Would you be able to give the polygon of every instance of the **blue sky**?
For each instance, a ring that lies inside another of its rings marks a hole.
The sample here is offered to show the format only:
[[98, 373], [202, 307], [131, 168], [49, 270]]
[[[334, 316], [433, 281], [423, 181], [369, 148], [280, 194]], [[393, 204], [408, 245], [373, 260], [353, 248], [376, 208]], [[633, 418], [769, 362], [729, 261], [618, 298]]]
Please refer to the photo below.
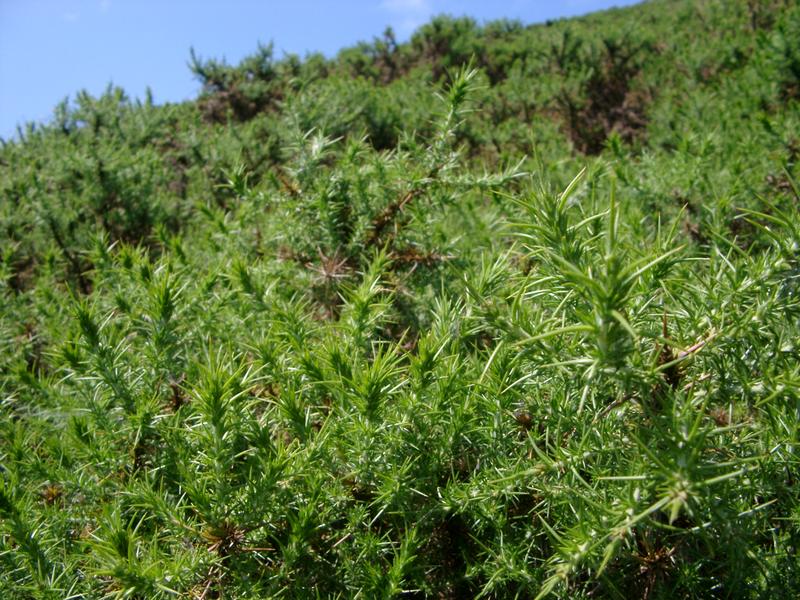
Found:
[[617, 6], [633, 4], [632, 0], [224, 0], [0, 0], [0, 137], [11, 138], [20, 122], [48, 120], [56, 103], [84, 88], [96, 96], [110, 83], [123, 87], [131, 97], [142, 97], [148, 85], [156, 102], [178, 101], [195, 97], [200, 86], [187, 67], [190, 46], [203, 58], [224, 58], [233, 64], [254, 50], [259, 42], [274, 42], [277, 55], [318, 51], [332, 57], [339, 49], [381, 34], [387, 25], [391, 25], [401, 41], [434, 14], [470, 15], [480, 21], [506, 17], [529, 23]]

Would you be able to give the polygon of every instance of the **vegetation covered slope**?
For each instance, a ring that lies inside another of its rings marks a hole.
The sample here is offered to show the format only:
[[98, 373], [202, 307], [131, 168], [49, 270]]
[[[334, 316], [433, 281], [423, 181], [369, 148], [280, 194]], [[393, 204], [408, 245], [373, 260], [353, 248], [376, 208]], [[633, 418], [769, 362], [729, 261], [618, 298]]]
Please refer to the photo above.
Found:
[[262, 598], [266, 597], [723, 598], [796, 597], [800, 592], [798, 423], [800, 419], [800, 232], [797, 189], [800, 119], [800, 9], [789, 0], [657, 0], [629, 8], [535, 26], [439, 17], [399, 45], [390, 32], [328, 60], [319, 56], [274, 58], [266, 46], [236, 67], [191, 55], [204, 90], [195, 102], [163, 106], [130, 101], [120, 89], [60, 105], [50, 125], [29, 127], [0, 150], [0, 590], [7, 598]]

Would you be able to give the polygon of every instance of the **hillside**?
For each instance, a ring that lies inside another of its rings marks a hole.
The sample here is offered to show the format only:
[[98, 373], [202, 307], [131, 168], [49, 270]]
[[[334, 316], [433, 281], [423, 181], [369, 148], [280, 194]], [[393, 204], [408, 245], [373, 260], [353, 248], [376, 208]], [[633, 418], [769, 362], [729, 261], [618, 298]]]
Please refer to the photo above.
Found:
[[788, 0], [654, 0], [631, 7], [537, 25], [439, 16], [399, 44], [391, 31], [336, 55], [276, 58], [266, 45], [236, 66], [191, 53], [191, 68], [204, 87], [196, 101], [167, 105], [130, 100], [120, 88], [57, 106], [50, 124], [29, 126], [0, 149], [0, 594], [10, 598], [475, 598], [788, 598], [800, 596], [800, 470], [797, 447], [800, 424], [800, 164], [800, 7]]

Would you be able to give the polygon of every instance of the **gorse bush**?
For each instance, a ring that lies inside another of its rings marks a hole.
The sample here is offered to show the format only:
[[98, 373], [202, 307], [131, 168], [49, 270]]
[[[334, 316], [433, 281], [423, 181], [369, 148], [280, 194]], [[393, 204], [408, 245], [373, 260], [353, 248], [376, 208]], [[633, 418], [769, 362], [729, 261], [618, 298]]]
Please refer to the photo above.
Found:
[[328, 60], [319, 56], [274, 58], [268, 46], [236, 66], [192, 55], [191, 68], [204, 84], [198, 101], [172, 106], [132, 101], [117, 89], [60, 104], [50, 125], [30, 126], [0, 148], [0, 590], [10, 598], [484, 597], [489, 598], [780, 598], [800, 594], [797, 439], [800, 422], [800, 262], [796, 70], [798, 11], [787, 2], [657, 2], [538, 26], [438, 17], [400, 44], [391, 31]]

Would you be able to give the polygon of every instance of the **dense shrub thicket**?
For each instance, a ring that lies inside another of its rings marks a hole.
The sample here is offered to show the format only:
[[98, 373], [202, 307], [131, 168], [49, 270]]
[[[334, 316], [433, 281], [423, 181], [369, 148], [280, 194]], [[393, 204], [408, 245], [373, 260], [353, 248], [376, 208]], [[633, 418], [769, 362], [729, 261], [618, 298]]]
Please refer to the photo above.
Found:
[[798, 425], [800, 421], [800, 189], [800, 8], [787, 0], [655, 0], [635, 7], [539, 25], [437, 17], [400, 44], [390, 30], [335, 57], [276, 57], [267, 45], [236, 66], [191, 54], [191, 67], [204, 86], [198, 100], [171, 106], [131, 100], [119, 88], [59, 105], [48, 125], [30, 125], [0, 148], [0, 590], [8, 598], [486, 597], [491, 598], [786, 598], [800, 595]]

